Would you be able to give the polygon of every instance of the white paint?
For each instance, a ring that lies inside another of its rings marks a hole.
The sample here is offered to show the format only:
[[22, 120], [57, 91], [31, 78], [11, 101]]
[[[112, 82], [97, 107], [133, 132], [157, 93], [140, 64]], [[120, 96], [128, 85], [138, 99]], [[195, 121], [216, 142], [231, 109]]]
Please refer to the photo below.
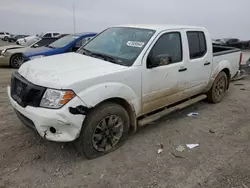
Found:
[[[69, 112], [68, 108], [71, 107], [75, 107], [79, 105], [81, 105], [85, 106], [85, 105], [79, 97], [75, 97], [62, 108], [58, 109], [37, 108], [35, 107], [28, 106], [24, 108], [19, 105], [11, 98], [10, 93], [10, 89], [9, 86], [7, 90], [11, 105], [22, 114], [33, 121], [37, 130], [41, 137], [44, 137], [45, 131], [46, 133], [46, 139], [53, 141], [62, 142], [67, 142], [75, 140], [79, 135], [85, 116], [81, 115], [74, 115]], [[57, 133], [53, 134], [48, 130], [52, 125], [57, 131]]]
[[129, 41], [125, 44], [128, 46], [135, 47], [140, 47], [138, 48], [144, 47], [142, 46], [146, 43], [143, 42], [133, 41]]
[[10, 34], [6, 32], [0, 32], [0, 39], [4, 39], [6, 37], [10, 37]]
[[199, 144], [186, 144], [186, 145], [189, 149], [193, 149], [194, 148], [199, 147]]
[[[237, 72], [239, 65], [239, 52], [213, 57], [211, 39], [206, 29], [198, 27], [163, 25], [127, 25], [123, 27], [135, 27], [155, 30], [156, 32], [146, 45], [131, 67], [122, 66], [99, 59], [75, 53], [68, 53], [60, 55], [56, 55], [33, 60], [26, 63], [20, 67], [19, 72], [25, 79], [37, 85], [57, 89], [71, 89], [78, 95], [75, 98], [60, 109], [54, 110], [30, 107], [22, 108], [9, 96], [11, 103], [15, 108], [34, 122], [39, 133], [42, 136], [49, 126], [53, 125], [60, 130], [61, 134], [48, 134], [47, 139], [58, 141], [71, 141], [78, 137], [84, 117], [83, 115], [73, 115], [69, 113], [68, 107], [74, 107], [78, 105], [82, 105], [88, 107], [93, 107], [105, 100], [112, 98], [120, 98], [127, 101], [135, 112], [137, 117], [159, 108], [190, 97], [203, 92], [214, 79], [213, 75], [218, 74], [223, 68], [228, 68], [232, 75]], [[183, 60], [180, 62], [148, 69], [146, 66], [147, 55], [161, 34], [176, 31], [181, 33], [183, 53]], [[200, 31], [204, 31], [208, 46], [207, 54], [202, 58], [194, 60], [189, 60], [189, 52], [186, 32], [191, 30]], [[188, 71], [182, 72], [178, 71], [181, 67], [186, 67]], [[203, 66], [206, 61], [212, 62], [208, 67]], [[163, 95], [172, 89], [173, 91], [172, 95]], [[173, 88], [181, 88], [174, 91]], [[145, 110], [152, 105], [151, 109]]]

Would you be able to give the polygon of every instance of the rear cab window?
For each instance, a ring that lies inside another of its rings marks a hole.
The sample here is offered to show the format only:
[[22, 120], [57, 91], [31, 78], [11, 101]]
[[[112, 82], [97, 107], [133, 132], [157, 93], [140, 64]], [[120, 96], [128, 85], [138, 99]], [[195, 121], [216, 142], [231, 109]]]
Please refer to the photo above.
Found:
[[200, 31], [187, 31], [187, 36], [189, 48], [189, 55], [190, 59], [195, 59], [203, 57], [207, 52], [207, 47], [206, 40], [204, 32]]

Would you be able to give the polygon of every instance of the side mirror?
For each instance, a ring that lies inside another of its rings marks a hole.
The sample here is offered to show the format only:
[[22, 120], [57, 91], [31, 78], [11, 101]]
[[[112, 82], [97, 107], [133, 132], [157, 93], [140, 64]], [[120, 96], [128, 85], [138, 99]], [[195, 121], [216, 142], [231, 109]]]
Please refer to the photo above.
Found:
[[168, 65], [168, 64], [172, 63], [172, 59], [170, 55], [166, 54], [162, 54], [152, 57], [148, 57], [147, 64], [147, 68], [152, 68], [164, 65]]

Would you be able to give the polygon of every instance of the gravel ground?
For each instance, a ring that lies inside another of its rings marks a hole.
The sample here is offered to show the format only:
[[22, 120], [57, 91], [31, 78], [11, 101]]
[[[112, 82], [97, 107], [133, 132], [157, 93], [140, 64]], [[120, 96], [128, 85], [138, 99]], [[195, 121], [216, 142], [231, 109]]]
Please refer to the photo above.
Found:
[[[9, 83], [11, 74], [14, 70], [7, 67], [0, 67], [0, 188], [14, 188], [18, 187], [25, 188], [67, 187], [108, 188], [147, 188], [151, 187], [162, 188], [250, 188], [250, 128], [249, 124], [250, 118], [250, 75], [243, 80], [232, 82], [229, 90], [223, 101], [218, 104], [209, 104], [201, 102], [140, 129], [137, 133], [131, 135], [128, 141], [119, 149], [105, 156], [92, 160], [87, 160], [78, 154], [71, 143], [66, 144], [49, 142], [39, 137], [22, 125], [15, 115], [7, 97], [6, 88]], [[188, 149], [185, 144], [200, 143], [199, 147], [192, 149]], [[199, 112], [198, 117], [187, 117], [189, 112]], [[159, 143], [163, 144], [163, 152], [158, 155]], [[186, 149], [181, 153], [175, 149], [181, 145]]]

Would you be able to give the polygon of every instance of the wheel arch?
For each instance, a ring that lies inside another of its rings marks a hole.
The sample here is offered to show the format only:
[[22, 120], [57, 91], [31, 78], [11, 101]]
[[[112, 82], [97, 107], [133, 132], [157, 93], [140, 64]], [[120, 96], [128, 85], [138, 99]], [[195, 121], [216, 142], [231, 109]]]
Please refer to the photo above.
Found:
[[221, 72], [225, 72], [227, 76], [228, 81], [227, 84], [227, 88], [228, 90], [231, 78], [231, 74], [229, 68], [225, 68], [220, 71]]
[[112, 97], [114, 98], [109, 98], [104, 100], [97, 104], [94, 108], [99, 106], [100, 105], [104, 103], [107, 103], [108, 102], [117, 104], [123, 107], [127, 112], [129, 116], [130, 124], [130, 129], [132, 132], [136, 132], [137, 128], [137, 119], [135, 110], [133, 106], [134, 105], [129, 104], [129, 102], [122, 98], [118, 97]]
[[9, 61], [9, 65], [11, 66], [11, 62], [14, 57], [18, 55], [24, 56], [23, 55], [21, 52], [16, 52], [18, 53], [11, 54]]

